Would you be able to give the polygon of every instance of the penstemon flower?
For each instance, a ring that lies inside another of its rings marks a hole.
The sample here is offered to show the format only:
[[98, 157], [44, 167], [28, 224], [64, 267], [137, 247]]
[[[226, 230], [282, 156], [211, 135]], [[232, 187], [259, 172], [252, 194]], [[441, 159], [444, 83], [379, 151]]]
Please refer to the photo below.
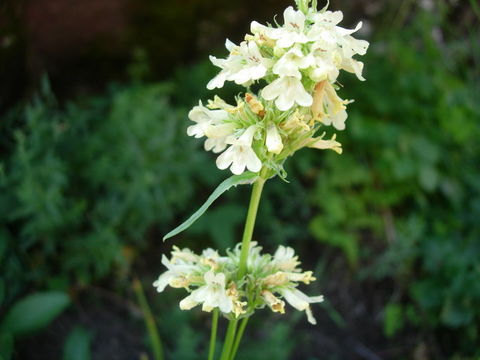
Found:
[[[346, 129], [347, 107], [352, 101], [342, 99], [337, 93], [341, 87], [336, 80], [342, 70], [356, 75], [362, 81], [363, 63], [353, 57], [365, 54], [369, 44], [352, 36], [361, 26], [361, 22], [352, 30], [338, 26], [344, 16], [340, 11], [316, 10], [316, 0], [296, 0], [298, 10], [288, 6], [283, 15], [283, 25], [264, 25], [253, 21], [244, 40], [237, 46], [227, 39], [226, 46], [229, 53], [225, 59], [210, 57], [211, 62], [221, 70], [207, 85], [208, 89], [221, 88], [229, 80], [248, 89], [235, 98], [235, 104], [229, 104], [216, 95], [205, 107], [201, 102], [187, 114], [193, 123], [187, 130], [187, 134], [196, 138], [205, 138], [204, 149], [218, 154], [216, 165], [220, 170], [229, 169], [234, 175], [222, 182], [207, 200], [205, 204], [186, 221], [166, 235], [164, 240], [184, 231], [205, 212], [215, 199], [231, 187], [243, 184], [253, 184], [252, 193], [242, 240], [233, 250], [228, 250], [223, 257], [216, 250], [207, 249], [198, 255], [187, 249], [173, 248], [170, 259], [162, 256], [162, 264], [168, 269], [153, 283], [159, 293], [168, 286], [185, 289], [189, 294], [180, 301], [181, 310], [189, 310], [201, 305], [203, 311], [212, 313], [212, 329], [208, 360], [214, 360], [216, 333], [219, 313], [228, 319], [229, 323], [220, 360], [234, 360], [247, 321], [258, 309], [268, 308], [276, 313], [285, 314], [287, 305], [305, 313], [308, 321], [316, 324], [310, 304], [323, 302], [323, 296], [309, 296], [299, 289], [301, 284], [307, 285], [316, 279], [311, 271], [303, 271], [293, 249], [280, 245], [273, 255], [262, 253], [262, 248], [252, 241], [253, 229], [263, 186], [267, 180], [276, 175], [285, 178], [284, 161], [298, 150], [306, 147], [342, 153], [342, 144], [337, 141], [335, 132]], [[249, 88], [255, 83], [260, 90], [255, 95]]]
[[[332, 12], [325, 9], [318, 11], [314, 7], [306, 8], [304, 4], [301, 11], [288, 6], [283, 15], [284, 25], [275, 27], [252, 22], [250, 28], [251, 32], [238, 46], [227, 40], [226, 47], [230, 54], [224, 59], [210, 58], [213, 64], [221, 68], [219, 74], [207, 84], [208, 89], [221, 88], [227, 80], [247, 87], [257, 82], [262, 86], [257, 96], [246, 92], [245, 97], [238, 97], [236, 106], [229, 105], [218, 99], [211, 103], [211, 112], [195, 107], [189, 117], [198, 124], [189, 127], [187, 135], [207, 138], [204, 149], [218, 152], [226, 151], [217, 158], [218, 169], [229, 169], [236, 175], [245, 171], [258, 172], [264, 165], [275, 174], [284, 175], [283, 164], [286, 159], [302, 147], [311, 147], [319, 149], [331, 149], [339, 153], [341, 146], [337, 141], [319, 141], [314, 134], [320, 129], [327, 129], [331, 126], [336, 130], [344, 130], [347, 117], [347, 106], [351, 101], [341, 99], [337, 93], [339, 88], [336, 82], [341, 70], [353, 73], [362, 81], [363, 63], [353, 58], [357, 55], [364, 55], [369, 45], [367, 41], [355, 39], [352, 35], [361, 28], [361, 21], [353, 30], [338, 26], [344, 15], [339, 11]], [[254, 97], [263, 111], [257, 112], [247, 97]], [[251, 127], [255, 126], [255, 136], [250, 136]], [[243, 137], [237, 134], [250, 134]]]
[[240, 279], [236, 276], [240, 260], [240, 244], [223, 256], [219, 256], [217, 252], [211, 249], [207, 249], [200, 255], [196, 255], [188, 249], [181, 250], [174, 247], [170, 261], [165, 256], [162, 263], [169, 269], [164, 273], [153, 283], [158, 292], [163, 292], [167, 285], [178, 288], [184, 288], [189, 292], [188, 296], [181, 300], [179, 305], [181, 310], [189, 310], [201, 304], [203, 311], [210, 312], [216, 308], [225, 316], [229, 318], [241, 318], [247, 315], [251, 316], [257, 309], [261, 309], [266, 306], [275, 312], [285, 313], [283, 299], [295, 309], [306, 312], [308, 321], [315, 325], [315, 321], [310, 308], [310, 304], [324, 301], [322, 296], [309, 297], [297, 289], [299, 283], [308, 284], [315, 280], [311, 271], [304, 272], [298, 267], [300, 263], [292, 248], [280, 246], [273, 256], [261, 253], [262, 248], [253, 242], [248, 255], [247, 261], [248, 277]]

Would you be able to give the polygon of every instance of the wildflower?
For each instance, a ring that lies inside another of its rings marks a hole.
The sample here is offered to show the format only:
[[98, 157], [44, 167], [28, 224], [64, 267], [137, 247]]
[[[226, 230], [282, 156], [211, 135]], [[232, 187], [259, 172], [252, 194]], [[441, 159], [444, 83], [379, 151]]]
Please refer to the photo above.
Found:
[[284, 26], [280, 28], [275, 28], [269, 29], [268, 33], [267, 33], [270, 38], [277, 40], [276, 45], [281, 48], [288, 48], [296, 43], [305, 43], [309, 41], [308, 37], [304, 34], [305, 20], [305, 15], [299, 10], [295, 11], [290, 5], [284, 12]]
[[324, 132], [320, 137], [312, 139], [314, 141], [307, 146], [309, 147], [319, 149], [330, 149], [338, 153], [339, 154], [343, 153], [342, 152], [341, 144], [335, 140], [336, 136], [335, 133], [330, 140], [324, 140], [322, 139], [325, 134]]
[[188, 285], [187, 277], [190, 273], [192, 266], [191, 264], [175, 264], [167, 259], [166, 256], [162, 256], [162, 264], [167, 267], [168, 271], [160, 275], [158, 279], [152, 285], [157, 288], [157, 292], [163, 292], [166, 286], [169, 285], [173, 287], [187, 287]]
[[299, 46], [294, 46], [279, 59], [273, 67], [273, 73], [282, 76], [293, 76], [301, 80], [302, 76], [299, 69], [305, 69], [313, 65], [315, 60], [311, 54], [305, 56]]
[[268, 276], [263, 279], [263, 282], [264, 286], [269, 287], [281, 286], [288, 282], [289, 280], [286, 273], [282, 271], [277, 271], [276, 273], [268, 275]]
[[295, 256], [294, 249], [280, 245], [273, 257], [273, 261], [278, 268], [284, 271], [293, 271], [300, 263], [298, 260], [298, 256]]
[[309, 322], [314, 325], [317, 323], [311, 311], [310, 303], [316, 303], [323, 302], [324, 298], [321, 296], [309, 297], [302, 292], [294, 288], [283, 288], [279, 290], [279, 291], [290, 305], [296, 309], [300, 311], [305, 311]]
[[345, 129], [345, 121], [347, 117], [346, 108], [347, 101], [340, 98], [333, 87], [328, 81], [324, 80], [316, 85], [313, 103], [311, 108], [314, 118], [326, 125], [333, 125], [337, 130], [341, 130]]
[[236, 286], [235, 283], [232, 283], [227, 291], [227, 296], [232, 300], [233, 306], [232, 312], [233, 312], [236, 318], [237, 318], [242, 314], [246, 313], [245, 306], [247, 306], [247, 302], [244, 302], [240, 301], [240, 296]]
[[227, 144], [231, 144], [231, 146], [217, 158], [216, 164], [219, 169], [225, 169], [230, 167], [231, 172], [238, 175], [244, 172], [246, 167], [250, 172], [256, 172], [260, 171], [262, 164], [252, 147], [253, 137], [256, 131], [256, 127], [252, 124], [239, 138], [231, 137], [225, 141]]
[[292, 248], [280, 246], [273, 256], [262, 253], [262, 249], [254, 240], [248, 252], [247, 267], [248, 274], [239, 280], [237, 274], [240, 258], [240, 243], [226, 256], [220, 256], [218, 252], [212, 249], [206, 249], [199, 256], [188, 249], [181, 249], [174, 247], [170, 261], [164, 255], [161, 262], [168, 268], [154, 284], [160, 293], [167, 286], [184, 288], [191, 293], [180, 301], [180, 308], [185, 311], [202, 304], [202, 310], [208, 312], [217, 307], [225, 315], [237, 318], [245, 314], [267, 306], [274, 312], [285, 313], [285, 303], [282, 297], [295, 308], [306, 312], [310, 322], [313, 317], [310, 309], [309, 304], [321, 301], [321, 297], [309, 297], [295, 288], [301, 282], [308, 284], [315, 279], [311, 271], [303, 271], [297, 267], [300, 263]]
[[223, 110], [210, 110], [203, 106], [201, 102], [199, 102], [199, 105], [194, 107], [188, 114], [189, 118], [197, 124], [192, 125], [187, 128], [187, 134], [194, 137], [199, 138], [205, 136], [208, 132], [211, 136], [216, 132], [211, 128], [217, 125], [221, 124], [222, 120], [227, 119], [229, 114]]
[[285, 303], [271, 292], [267, 290], [263, 290], [261, 294], [261, 295], [265, 302], [270, 308], [273, 312], [277, 312], [283, 314], [285, 313], [285, 308], [284, 310]]
[[228, 59], [218, 59], [212, 56], [210, 58], [211, 62], [222, 69], [218, 75], [207, 84], [207, 88], [211, 90], [215, 88], [219, 88], [223, 87], [225, 81], [229, 80], [241, 85], [245, 85], [254, 80], [257, 80], [264, 77], [269, 67], [269, 61], [262, 56], [257, 45], [254, 41], [244, 41], [238, 46], [228, 41], [227, 42], [226, 46], [230, 53]]
[[249, 93], [245, 93], [245, 100], [249, 106], [253, 113], [254, 113], [263, 118], [265, 115], [265, 110], [263, 104], [259, 101], [257, 97]]
[[313, 101], [312, 96], [307, 92], [299, 79], [292, 76], [284, 76], [286, 77], [281, 77], [275, 80], [264, 88], [261, 93], [262, 97], [267, 100], [275, 100], [275, 104], [279, 110], [284, 111], [288, 110], [296, 103], [301, 106], [311, 106]]
[[228, 296], [225, 287], [225, 274], [221, 273], [216, 274], [211, 270], [206, 272], [204, 276], [205, 284], [194, 291], [180, 302], [180, 308], [183, 310], [188, 310], [200, 304], [203, 304], [202, 310], [208, 312], [218, 307], [223, 313], [231, 313], [233, 306], [232, 300]]
[[294, 272], [285, 273], [286, 278], [290, 281], [297, 282], [302, 282], [308, 285], [311, 281], [315, 281], [316, 279], [313, 275], [312, 271], [307, 271], [302, 273]]
[[266, 135], [266, 146], [268, 151], [273, 153], [278, 154], [282, 151], [283, 147], [283, 144], [277, 127], [273, 124], [269, 124]]

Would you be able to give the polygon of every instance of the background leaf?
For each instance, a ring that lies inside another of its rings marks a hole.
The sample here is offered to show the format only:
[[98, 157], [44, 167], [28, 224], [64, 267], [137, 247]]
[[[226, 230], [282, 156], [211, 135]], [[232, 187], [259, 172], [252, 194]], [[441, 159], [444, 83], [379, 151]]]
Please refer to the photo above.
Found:
[[68, 336], [64, 345], [63, 360], [91, 360], [91, 347], [92, 333], [88, 330], [84, 328], [80, 327], [75, 327]]
[[10, 333], [15, 336], [26, 334], [40, 329], [46, 326], [58, 316], [70, 303], [70, 299], [68, 295], [62, 292], [51, 291], [51, 292], [36, 293], [28, 296], [16, 302], [13, 306], [7, 313], [0, 327], [2, 331]]

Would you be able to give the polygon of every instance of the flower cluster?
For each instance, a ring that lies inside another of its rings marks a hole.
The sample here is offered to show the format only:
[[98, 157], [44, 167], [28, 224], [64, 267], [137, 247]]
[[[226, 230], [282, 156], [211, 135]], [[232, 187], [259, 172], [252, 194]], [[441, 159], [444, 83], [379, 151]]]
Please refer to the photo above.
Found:
[[224, 59], [210, 57], [212, 63], [222, 70], [208, 83], [207, 89], [221, 88], [227, 80], [248, 88], [256, 82], [264, 85], [256, 96], [248, 90], [243, 96], [237, 97], [235, 105], [230, 105], [217, 96], [205, 106], [201, 102], [190, 111], [189, 118], [196, 123], [187, 129], [188, 136], [206, 137], [205, 150], [221, 154], [217, 159], [217, 166], [221, 169], [229, 168], [235, 174], [240, 174], [246, 170], [257, 172], [264, 166], [280, 174], [284, 160], [302, 147], [311, 147], [319, 149], [331, 149], [341, 154], [341, 144], [335, 140], [335, 135], [325, 140], [325, 132], [320, 136], [314, 136], [321, 127], [332, 127], [337, 130], [344, 130], [347, 116], [346, 107], [350, 101], [339, 98], [337, 79], [341, 70], [353, 73], [362, 81], [363, 63], [353, 58], [356, 55], [364, 55], [369, 45], [367, 41], [356, 39], [350, 35], [361, 28], [361, 22], [352, 30], [338, 26], [343, 16], [341, 11], [317, 10], [313, 7], [305, 7], [302, 11], [289, 7], [283, 12], [284, 24], [280, 26], [263, 25], [256, 22], [251, 23], [251, 34], [247, 34], [244, 41], [237, 45], [228, 40], [225, 45], [230, 54]]
[[240, 254], [240, 243], [231, 251], [227, 251], [227, 256], [220, 256], [216, 250], [206, 249], [199, 256], [188, 249], [180, 249], [174, 246], [169, 260], [164, 254], [161, 262], [169, 269], [158, 277], [154, 284], [158, 292], [162, 292], [168, 285], [175, 288], [185, 288], [190, 294], [180, 302], [180, 309], [188, 310], [198, 305], [202, 305], [202, 310], [209, 312], [216, 308], [227, 317], [234, 318], [251, 315], [255, 310], [268, 306], [272, 311], [284, 314], [285, 310], [285, 301], [298, 310], [306, 312], [308, 320], [312, 325], [316, 323], [310, 308], [310, 304], [323, 301], [323, 296], [309, 297], [297, 288], [300, 283], [308, 284], [315, 279], [310, 271], [304, 272], [298, 267], [300, 263], [292, 248], [280, 246], [273, 255], [260, 253], [262, 249], [254, 242], [250, 246], [247, 264], [247, 275], [240, 279], [237, 278]]

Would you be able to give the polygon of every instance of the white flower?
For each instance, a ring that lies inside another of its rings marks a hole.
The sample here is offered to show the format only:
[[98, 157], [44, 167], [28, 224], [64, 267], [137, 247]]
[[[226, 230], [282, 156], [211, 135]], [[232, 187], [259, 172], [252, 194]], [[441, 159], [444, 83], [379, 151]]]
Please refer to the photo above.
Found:
[[250, 28], [251, 32], [254, 35], [246, 35], [245, 40], [254, 40], [257, 44], [262, 45], [266, 44], [274, 46], [274, 40], [270, 38], [268, 34], [271, 29], [270, 28], [259, 23], [255, 21], [252, 21]]
[[299, 69], [304, 69], [309, 67], [313, 65], [315, 61], [311, 54], [305, 56], [299, 46], [295, 46], [283, 55], [276, 63], [273, 68], [273, 73], [282, 76], [292, 76], [301, 79], [301, 74]]
[[364, 64], [360, 61], [350, 58], [346, 59], [343, 59], [341, 66], [342, 69], [355, 74], [359, 80], [364, 81], [365, 81], [365, 79], [362, 75]]
[[199, 304], [203, 304], [202, 310], [208, 312], [217, 307], [224, 313], [229, 313], [232, 311], [233, 305], [232, 301], [228, 295], [225, 286], [225, 274], [221, 273], [216, 274], [212, 271], [209, 271], [204, 274], [205, 285], [198, 288], [180, 302], [180, 308], [183, 310], [188, 310]]
[[173, 251], [171, 252], [172, 256], [171, 261], [172, 264], [179, 264], [177, 263], [190, 264], [194, 263], [199, 260], [198, 259], [198, 255], [194, 254], [191, 250], [187, 248], [181, 249], [176, 246], [173, 246]]
[[322, 139], [325, 134], [324, 132], [320, 137], [316, 138], [313, 139], [313, 142], [308, 145], [308, 147], [319, 149], [330, 149], [340, 154], [342, 153], [341, 143], [340, 143], [335, 140], [336, 136], [335, 133], [330, 140], [324, 140]]
[[323, 12], [317, 12], [310, 14], [309, 13], [309, 17], [315, 24], [315, 26], [330, 27], [332, 27], [336, 25], [342, 21], [343, 17], [343, 13], [340, 11], [327, 11]]
[[290, 305], [296, 309], [300, 311], [305, 311], [309, 322], [314, 325], [317, 323], [311, 311], [309, 303], [316, 303], [323, 302], [324, 298], [321, 296], [310, 297], [306, 295], [302, 292], [294, 288], [283, 288], [279, 290], [279, 291]]
[[295, 272], [291, 272], [285, 273], [286, 276], [289, 281], [296, 282], [302, 282], [308, 285], [311, 281], [315, 281], [316, 279], [313, 275], [313, 271], [308, 271], [301, 273]]
[[314, 55], [314, 66], [311, 70], [309, 74], [310, 78], [316, 82], [319, 82], [324, 80], [328, 80], [331, 82], [335, 82], [339, 74], [339, 64], [343, 61], [338, 51], [337, 50], [329, 51], [325, 51], [320, 48], [319, 49], [315, 43], [312, 47], [312, 51]]
[[230, 169], [234, 174], [238, 175], [244, 172], [246, 167], [250, 172], [256, 172], [260, 171], [262, 164], [252, 147], [253, 137], [257, 129], [255, 125], [248, 127], [245, 131], [238, 139], [232, 136], [225, 141], [232, 145], [216, 159], [216, 163], [218, 168], [222, 170], [230, 167]]
[[268, 151], [273, 153], [278, 154], [282, 151], [283, 147], [283, 144], [277, 127], [273, 124], [269, 124], [266, 135], [266, 146]]
[[226, 138], [210, 138], [205, 141], [204, 146], [205, 150], [208, 151], [212, 151], [215, 153], [219, 153], [223, 151], [227, 146], [226, 141], [225, 143]]
[[263, 98], [267, 100], [275, 100], [275, 104], [279, 110], [284, 111], [288, 110], [296, 103], [301, 106], [307, 107], [312, 105], [313, 99], [311, 95], [307, 92], [298, 78], [290, 76], [285, 77], [280, 77], [265, 87], [262, 91]]
[[238, 47], [234, 43], [227, 39], [225, 46], [231, 53], [227, 59], [219, 59], [213, 56], [209, 57], [211, 62], [216, 66], [222, 69], [219, 74], [215, 77], [207, 84], [207, 88], [210, 90], [223, 87], [224, 83], [227, 79], [230, 73], [235, 71], [235, 69], [241, 68], [242, 64], [242, 57], [237, 53], [233, 53], [235, 48]]
[[311, 108], [314, 118], [326, 125], [333, 125], [338, 130], [345, 130], [345, 122], [347, 118], [346, 105], [350, 101], [343, 100], [339, 97], [330, 82], [324, 80], [316, 85], [315, 90], [312, 107]]
[[298, 256], [295, 256], [294, 249], [280, 245], [276, 251], [274, 255], [273, 260], [275, 264], [279, 269], [287, 272], [292, 271], [301, 263], [298, 260]]
[[163, 254], [162, 259], [162, 264], [167, 267], [168, 270], [160, 275], [158, 279], [153, 283], [153, 286], [156, 287], [158, 292], [163, 292], [163, 291], [167, 285], [174, 287], [187, 287], [189, 284], [188, 276], [189, 276], [194, 268], [194, 265], [186, 263], [182, 261], [178, 264], [171, 262]]
[[257, 45], [253, 40], [248, 42], [242, 42], [240, 45], [239, 51], [244, 60], [245, 64], [238, 71], [231, 74], [228, 80], [231, 80], [238, 84], [245, 84], [253, 80], [257, 80], [265, 76], [268, 68], [269, 62], [261, 55]]
[[227, 112], [223, 110], [211, 110], [203, 106], [201, 102], [199, 102], [199, 105], [194, 107], [188, 114], [189, 119], [197, 123], [192, 125], [187, 128], [187, 133], [189, 136], [193, 136], [197, 138], [201, 138], [209, 133], [214, 133], [215, 131], [212, 127], [218, 126], [223, 120], [228, 119], [229, 116]]
[[261, 56], [258, 46], [254, 41], [244, 41], [239, 46], [235, 46], [232, 42], [227, 42], [228, 46], [227, 47], [231, 52], [230, 56], [226, 59], [218, 59], [212, 56], [210, 58], [213, 64], [221, 68], [221, 72], [207, 84], [207, 89], [221, 88], [226, 80], [234, 82], [241, 85], [245, 85], [254, 80], [257, 80], [264, 77], [269, 67], [270, 61]]
[[304, 34], [305, 20], [305, 15], [300, 11], [295, 11], [290, 5], [284, 12], [284, 26], [281, 28], [271, 28], [266, 34], [271, 38], [277, 40], [276, 45], [281, 48], [287, 48], [291, 46], [296, 43], [305, 43], [309, 41], [308, 37]]

